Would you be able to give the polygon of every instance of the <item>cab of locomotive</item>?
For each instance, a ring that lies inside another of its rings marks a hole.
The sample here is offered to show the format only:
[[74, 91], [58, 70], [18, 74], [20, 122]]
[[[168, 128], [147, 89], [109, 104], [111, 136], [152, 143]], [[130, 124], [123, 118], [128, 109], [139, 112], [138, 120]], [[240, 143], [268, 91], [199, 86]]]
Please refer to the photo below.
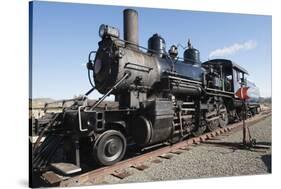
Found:
[[227, 60], [221, 59], [214, 59], [203, 63], [202, 65], [206, 70], [206, 87], [208, 88], [225, 91], [226, 92], [233, 92], [234, 88], [233, 81], [233, 71], [231, 63]]
[[214, 59], [203, 63], [203, 67], [207, 70], [206, 81], [207, 79], [207, 87], [221, 90], [227, 92], [235, 93], [241, 86], [247, 86], [247, 77], [248, 73], [247, 70], [235, 63], [229, 60], [225, 59]]

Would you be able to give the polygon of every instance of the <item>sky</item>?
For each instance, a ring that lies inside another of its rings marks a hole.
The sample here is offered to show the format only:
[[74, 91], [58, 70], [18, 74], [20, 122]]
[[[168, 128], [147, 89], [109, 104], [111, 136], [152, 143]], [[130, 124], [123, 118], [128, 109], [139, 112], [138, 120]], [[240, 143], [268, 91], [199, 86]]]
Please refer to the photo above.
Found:
[[[119, 28], [122, 39], [123, 37], [123, 10], [129, 7], [115, 6], [107, 6], [87, 4], [46, 2], [35, 1], [31, 10], [32, 19], [31, 42], [32, 48], [30, 62], [32, 65], [32, 98], [41, 98], [66, 99], [86, 93], [91, 87], [88, 80], [86, 65], [89, 52], [98, 48], [98, 42], [101, 40], [98, 34], [98, 29], [101, 24], [106, 24]], [[154, 33], [158, 33], [165, 39], [167, 49], [174, 44], [179, 44], [186, 46], [188, 38], [190, 38], [193, 46], [199, 50], [201, 55], [201, 61], [216, 58], [223, 58], [230, 59], [247, 69], [250, 74], [247, 78], [254, 82], [260, 89], [262, 97], [271, 97], [271, 57], [272, 35], [272, 16], [241, 14], [204, 12], [180, 10], [145, 8], [133, 8], [138, 11], [139, 19], [139, 41], [141, 46], [147, 47], [147, 41]], [[102, 95], [95, 92], [88, 97], [96, 99]], [[183, 49], [179, 49], [179, 56], [183, 57]]]

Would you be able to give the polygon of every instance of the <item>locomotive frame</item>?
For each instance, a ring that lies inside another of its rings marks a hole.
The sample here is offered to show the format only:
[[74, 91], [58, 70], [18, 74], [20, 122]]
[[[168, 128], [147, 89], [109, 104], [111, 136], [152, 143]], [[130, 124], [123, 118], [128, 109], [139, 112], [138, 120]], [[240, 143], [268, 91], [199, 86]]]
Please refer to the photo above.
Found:
[[[167, 54], [165, 47], [165, 40], [158, 34], [153, 35], [148, 42], [148, 49], [138, 45], [138, 12], [127, 8], [124, 12], [124, 40], [120, 39], [118, 29], [107, 25], [100, 25], [100, 34], [99, 50], [90, 52], [87, 66], [92, 89], [86, 93], [84, 98], [74, 100], [72, 107], [64, 108], [63, 112], [55, 114], [42, 124], [44, 128], [37, 140], [33, 154], [33, 170], [40, 171], [47, 169], [50, 163], [63, 161], [72, 163], [80, 168], [84, 156], [93, 157], [98, 164], [105, 165], [111, 165], [121, 160], [125, 156], [127, 145], [134, 145], [138, 149], [164, 142], [175, 143], [192, 135], [197, 136], [202, 134], [207, 130], [212, 131], [220, 127], [225, 127], [228, 123], [241, 120], [242, 102], [235, 94], [240, 86], [249, 86], [246, 77], [248, 71], [230, 60], [222, 59], [216, 59], [200, 63], [200, 52], [192, 46], [190, 40], [183, 59], [178, 57], [177, 47], [173, 45]], [[120, 106], [113, 108], [99, 106], [109, 94], [114, 94]], [[249, 116], [259, 112], [260, 106], [257, 102], [248, 101], [247, 105]], [[86, 98], [95, 89], [105, 95], [94, 103]], [[60, 160], [54, 159], [54, 154], [60, 154]], [[39, 145], [42, 136], [46, 136], [44, 142]], [[92, 84], [91, 71], [95, 81], [95, 85]], [[92, 54], [96, 55], [94, 60], [90, 59]], [[146, 49], [146, 53], [139, 49]]]

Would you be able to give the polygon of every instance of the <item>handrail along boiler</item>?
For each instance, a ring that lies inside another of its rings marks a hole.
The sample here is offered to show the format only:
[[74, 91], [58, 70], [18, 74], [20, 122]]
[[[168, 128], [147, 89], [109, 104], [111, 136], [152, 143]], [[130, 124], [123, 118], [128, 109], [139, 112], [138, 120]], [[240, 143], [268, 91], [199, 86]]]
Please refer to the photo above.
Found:
[[[188, 40], [188, 46], [185, 50], [183, 59], [179, 58], [177, 46], [173, 45], [167, 53], [165, 41], [159, 34], [154, 34], [148, 41], [148, 48], [140, 47], [138, 40], [138, 12], [132, 9], [125, 9], [124, 14], [124, 39], [120, 39], [119, 29], [104, 24], [100, 26], [99, 34], [101, 38], [94, 60], [89, 59], [87, 66], [89, 72], [93, 73], [95, 89], [105, 96], [93, 103], [86, 98], [75, 103], [70, 107], [63, 110], [56, 118], [55, 124], [49, 127], [45, 132], [46, 138], [42, 144], [34, 151], [34, 168], [45, 168], [52, 162], [56, 162], [55, 154], [61, 153], [64, 161], [73, 162], [80, 167], [84, 154], [88, 154], [98, 163], [102, 165], [111, 165], [121, 160], [124, 156], [128, 144], [134, 144], [141, 148], [164, 142], [174, 143], [192, 135], [197, 136], [208, 130], [212, 131], [220, 127], [225, 127], [228, 123], [240, 120], [242, 104], [235, 94], [241, 84], [248, 86], [246, 77], [248, 73], [245, 69], [229, 60], [223, 59], [217, 59], [209, 60], [203, 63], [200, 60], [200, 52], [192, 46]], [[111, 94], [115, 95], [118, 106], [114, 107], [100, 106], [105, 97]], [[259, 104], [252, 99], [248, 102], [250, 114], [256, 114], [259, 110]], [[250, 87], [255, 89], [258, 96], [258, 89], [250, 82]], [[62, 146], [62, 150], [53, 150], [59, 149], [58, 144]], [[58, 147], [52, 147], [52, 143]], [[54, 140], [60, 141], [54, 143]]]

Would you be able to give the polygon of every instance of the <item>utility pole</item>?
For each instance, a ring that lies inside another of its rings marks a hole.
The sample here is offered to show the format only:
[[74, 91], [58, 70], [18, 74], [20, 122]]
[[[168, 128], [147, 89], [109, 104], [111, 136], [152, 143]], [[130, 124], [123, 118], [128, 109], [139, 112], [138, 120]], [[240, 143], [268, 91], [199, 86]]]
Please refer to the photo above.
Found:
[[242, 101], [242, 107], [243, 105], [242, 109], [242, 113], [243, 127], [243, 145], [247, 145], [247, 142], [248, 144], [246, 137], [247, 139], [247, 130], [246, 126], [247, 127], [245, 123], [247, 111], [245, 99], [243, 100]]

